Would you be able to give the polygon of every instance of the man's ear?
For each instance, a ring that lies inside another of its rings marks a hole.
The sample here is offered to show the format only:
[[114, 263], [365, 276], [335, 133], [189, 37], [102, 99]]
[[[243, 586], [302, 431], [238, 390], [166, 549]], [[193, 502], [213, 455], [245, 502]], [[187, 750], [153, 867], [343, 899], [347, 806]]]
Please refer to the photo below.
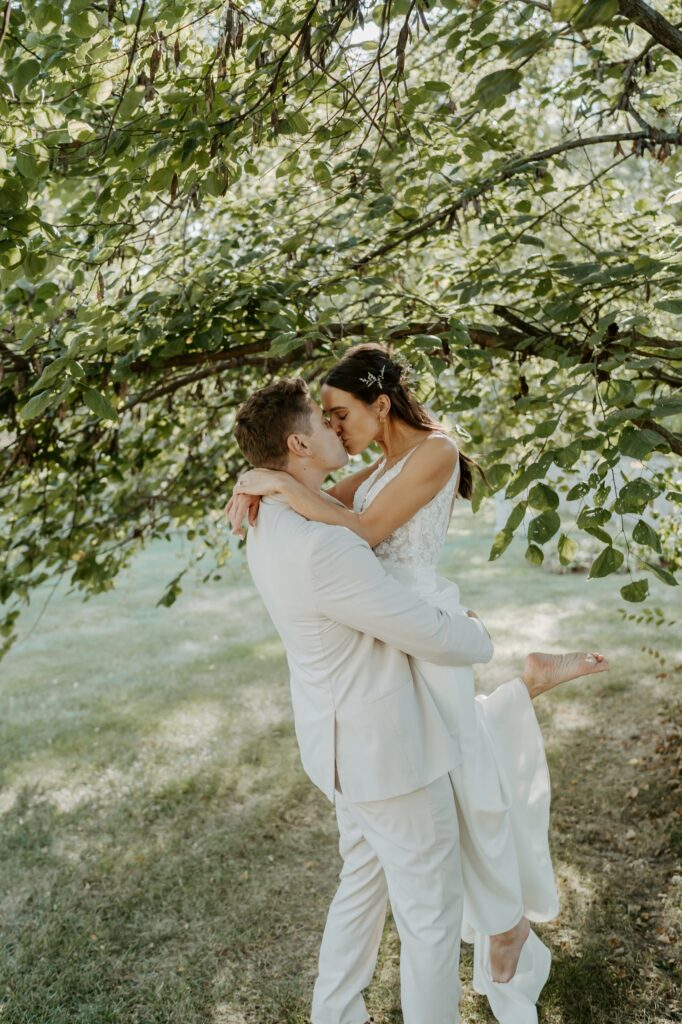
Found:
[[290, 453], [298, 457], [304, 457], [309, 454], [310, 450], [304, 436], [297, 434], [290, 434], [287, 439], [287, 447]]

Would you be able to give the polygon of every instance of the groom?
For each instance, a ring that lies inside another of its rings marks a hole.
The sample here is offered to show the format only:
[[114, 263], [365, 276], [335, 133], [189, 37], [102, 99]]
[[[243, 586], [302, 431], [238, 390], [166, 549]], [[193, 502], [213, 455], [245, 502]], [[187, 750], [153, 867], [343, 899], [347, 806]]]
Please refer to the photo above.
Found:
[[[462, 905], [456, 809], [448, 772], [461, 761], [457, 739], [448, 732], [424, 684], [411, 672], [408, 655], [441, 664], [459, 665], [490, 661], [494, 649], [486, 630], [476, 617], [452, 616], [425, 603], [386, 574], [366, 542], [347, 529], [306, 521], [277, 496], [264, 499], [247, 541], [248, 563], [255, 583], [287, 650], [296, 733], [304, 770], [335, 805], [343, 867], [325, 927], [313, 997], [311, 1024], [366, 1024], [368, 1016], [362, 993], [372, 979], [389, 897], [401, 942], [401, 999], [404, 1024], [455, 1024], [459, 1019], [459, 951]], [[237, 414], [235, 435], [242, 453], [253, 466], [282, 469], [317, 492], [328, 474], [348, 462], [343, 445], [300, 379], [283, 379], [254, 393]]]

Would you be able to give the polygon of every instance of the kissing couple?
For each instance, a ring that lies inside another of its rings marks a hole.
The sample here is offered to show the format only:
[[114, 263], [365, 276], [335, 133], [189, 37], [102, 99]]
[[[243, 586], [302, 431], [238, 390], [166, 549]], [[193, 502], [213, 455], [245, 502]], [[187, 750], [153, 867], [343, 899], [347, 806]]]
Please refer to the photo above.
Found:
[[[361, 345], [350, 350], [322, 379], [320, 408], [302, 379], [281, 379], [254, 393], [236, 414], [235, 437], [244, 456], [254, 468], [240, 478], [226, 511], [237, 534], [248, 518], [247, 556], [251, 575], [287, 651], [296, 734], [305, 771], [335, 806], [343, 865], [324, 931], [312, 1001], [311, 1024], [366, 1024], [369, 1016], [362, 994], [373, 976], [389, 900], [400, 940], [401, 1007], [405, 1024], [454, 1024], [458, 1023], [460, 939], [474, 943], [474, 989], [485, 995], [499, 1024], [536, 1024], [536, 1002], [549, 974], [551, 954], [529, 925], [553, 919], [559, 908], [548, 843], [550, 784], [543, 742], [531, 700], [565, 680], [609, 669], [601, 653], [529, 654], [521, 673], [486, 696], [475, 696], [472, 664], [491, 662], [494, 644], [481, 620], [461, 603], [458, 585], [436, 574], [456, 497], [470, 498], [475, 465], [408, 389], [404, 369], [379, 345]], [[324, 491], [324, 479], [375, 441], [383, 457]]]

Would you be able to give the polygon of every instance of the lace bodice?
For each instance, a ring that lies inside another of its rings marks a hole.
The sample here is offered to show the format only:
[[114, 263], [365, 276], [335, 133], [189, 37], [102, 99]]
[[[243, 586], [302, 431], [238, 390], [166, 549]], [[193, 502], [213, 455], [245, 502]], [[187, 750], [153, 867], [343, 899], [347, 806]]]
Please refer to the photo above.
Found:
[[[435, 495], [433, 499], [421, 508], [406, 522], [374, 548], [375, 554], [383, 560], [414, 568], [435, 570], [441, 555], [447, 532], [452, 508], [452, 504], [459, 478], [459, 464], [445, 486]], [[406, 455], [387, 471], [382, 473], [384, 459], [380, 460], [375, 471], [362, 483], [356, 492], [353, 506], [355, 512], [360, 512], [367, 508], [384, 487], [399, 474], [415, 449], [411, 449]], [[433, 433], [430, 437], [443, 436]]]

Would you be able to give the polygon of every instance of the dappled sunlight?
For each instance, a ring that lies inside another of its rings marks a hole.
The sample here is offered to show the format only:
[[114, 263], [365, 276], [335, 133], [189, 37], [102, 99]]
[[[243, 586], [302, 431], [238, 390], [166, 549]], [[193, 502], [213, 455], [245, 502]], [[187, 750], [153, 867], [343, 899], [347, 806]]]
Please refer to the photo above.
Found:
[[572, 702], [563, 702], [553, 705], [552, 722], [552, 729], [562, 732], [580, 730], [588, 730], [594, 726], [594, 714], [591, 708]]
[[158, 722], [151, 745], [155, 747], [164, 746], [174, 750], [195, 751], [202, 747], [206, 757], [211, 745], [219, 733], [227, 717], [224, 708], [215, 701], [196, 702], [175, 709]]
[[233, 1005], [225, 1003], [222, 1003], [216, 1006], [212, 1019], [212, 1024], [247, 1024], [247, 1019], [242, 1012]]
[[96, 805], [122, 799], [132, 792], [127, 775], [114, 767], [87, 772], [82, 765], [79, 772], [75, 772], [73, 763], [61, 760], [33, 757], [0, 793], [0, 816], [7, 815], [13, 810], [21, 794], [31, 793], [30, 806], [41, 803], [48, 804], [61, 813], [68, 814], [83, 804]]
[[[559, 884], [563, 890], [571, 893], [585, 909], [596, 900], [598, 893], [598, 885], [588, 874], [581, 870], [574, 864], [570, 864], [563, 861], [555, 865], [555, 870]], [[573, 927], [578, 923], [573, 919]]]

